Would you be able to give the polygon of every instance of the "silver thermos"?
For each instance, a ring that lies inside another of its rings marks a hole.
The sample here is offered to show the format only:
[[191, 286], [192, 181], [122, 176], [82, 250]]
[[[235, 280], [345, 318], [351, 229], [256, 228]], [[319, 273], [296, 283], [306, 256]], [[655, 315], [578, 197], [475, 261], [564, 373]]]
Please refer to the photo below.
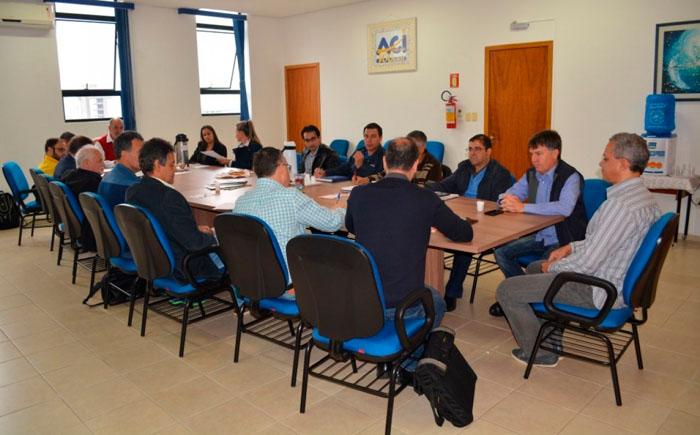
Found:
[[176, 166], [179, 168], [183, 168], [189, 164], [188, 145], [188, 139], [186, 135], [182, 133], [176, 135], [175, 144], [174, 146], [175, 148]]

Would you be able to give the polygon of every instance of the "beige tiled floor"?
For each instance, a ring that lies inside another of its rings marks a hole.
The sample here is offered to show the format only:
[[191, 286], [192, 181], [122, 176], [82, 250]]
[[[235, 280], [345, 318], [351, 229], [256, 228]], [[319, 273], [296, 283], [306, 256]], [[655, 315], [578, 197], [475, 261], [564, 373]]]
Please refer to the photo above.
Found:
[[[145, 338], [138, 336], [139, 317], [131, 329], [126, 326], [127, 307], [89, 308], [81, 304], [90, 277], [80, 269], [77, 285], [70, 285], [70, 262], [55, 266], [56, 253], [48, 252], [49, 229], [38, 229], [34, 238], [26, 237], [23, 247], [16, 247], [17, 230], [0, 232], [0, 373], [0, 433], [148, 433], [383, 434], [386, 401], [317, 380], [311, 380], [306, 415], [298, 414], [299, 388], [289, 388], [291, 352], [245, 335], [239, 364], [232, 364], [234, 317], [229, 313], [190, 327], [185, 358], [177, 358], [179, 324], [152, 313]], [[508, 356], [514, 344], [506, 323], [486, 314], [501, 273], [494, 273], [481, 278], [475, 304], [462, 303], [444, 321], [457, 330], [458, 345], [479, 376], [474, 407], [476, 421], [465, 429], [435, 426], [427, 400], [406, 389], [396, 400], [393, 429], [394, 434], [467, 433], [479, 434], [700, 433], [700, 245], [698, 241], [675, 245], [668, 257], [649, 322], [640, 328], [645, 369], [639, 372], [631, 349], [619, 366], [624, 406], [615, 407], [608, 369], [567, 359], [554, 369], [535, 369], [529, 380], [522, 379], [523, 367]]]

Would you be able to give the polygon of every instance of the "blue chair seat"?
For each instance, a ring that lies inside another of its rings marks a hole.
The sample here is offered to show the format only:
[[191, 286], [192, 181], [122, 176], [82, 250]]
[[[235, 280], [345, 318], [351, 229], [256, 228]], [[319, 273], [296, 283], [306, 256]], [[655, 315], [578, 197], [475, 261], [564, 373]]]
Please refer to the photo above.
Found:
[[[632, 314], [632, 309], [628, 307], [623, 307], [625, 308], [614, 309], [610, 311], [608, 315], [599, 327], [605, 329], [616, 329], [620, 327], [629, 319]], [[558, 309], [577, 315], [591, 318], [595, 318], [598, 314], [599, 310], [595, 308], [585, 308], [564, 304], [554, 304]], [[547, 312], [544, 303], [532, 303], [531, 305], [536, 312], [543, 313]]]
[[260, 300], [260, 308], [268, 310], [287, 316], [299, 316], [299, 309], [294, 298], [268, 298]]
[[137, 268], [134, 261], [131, 255], [127, 254], [127, 255], [115, 257], [111, 257], [110, 260], [111, 265], [118, 268], [127, 273], [137, 273]]
[[542, 259], [542, 257], [535, 255], [523, 255], [525, 256], [518, 257], [518, 262], [522, 267], [526, 267], [531, 263]]
[[[362, 338], [356, 338], [343, 342], [343, 349], [350, 352], [377, 358], [382, 358], [391, 356], [397, 354], [403, 350], [397, 334], [394, 321], [385, 321], [383, 328], [374, 336]], [[410, 319], [405, 319], [406, 332], [409, 337], [414, 335], [421, 328], [425, 322], [425, 318], [414, 318]], [[330, 344], [328, 338], [320, 335], [317, 328], [313, 329], [313, 339], [317, 342], [326, 345]]]
[[[193, 293], [195, 289], [190, 283], [182, 282], [173, 277], [168, 277], [164, 278], [158, 278], [153, 281], [154, 287], [164, 289], [172, 293], [181, 294]], [[197, 279], [200, 283], [205, 281], [205, 279]]]
[[24, 212], [27, 213], [36, 212], [41, 211], [41, 205], [38, 201], [34, 200], [24, 204]]

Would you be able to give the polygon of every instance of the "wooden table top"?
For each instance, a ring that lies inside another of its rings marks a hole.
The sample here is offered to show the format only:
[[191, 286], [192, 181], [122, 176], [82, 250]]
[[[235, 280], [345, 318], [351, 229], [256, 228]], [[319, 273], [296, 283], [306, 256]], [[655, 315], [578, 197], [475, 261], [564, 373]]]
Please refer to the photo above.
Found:
[[[480, 253], [562, 221], [563, 216], [544, 216], [520, 213], [505, 213], [495, 216], [490, 216], [476, 211], [476, 200], [462, 197], [446, 201], [447, 205], [458, 215], [463, 218], [467, 217], [479, 221], [473, 225], [474, 237], [470, 243], [454, 243], [437, 230], [432, 233], [429, 247], [473, 253]], [[248, 186], [232, 190], [222, 190], [219, 196], [204, 187], [214, 182], [217, 173], [229, 170], [224, 168], [205, 166], [192, 166], [189, 171], [176, 174], [174, 185], [186, 198], [192, 207], [215, 213], [231, 210], [236, 200], [255, 185], [255, 175], [247, 178]], [[338, 201], [337, 196], [342, 187], [351, 185], [350, 181], [341, 183], [321, 183], [304, 187], [304, 193], [315, 199], [319, 204], [331, 208], [346, 207], [348, 194], [343, 193]], [[485, 212], [498, 208], [494, 202], [486, 201]], [[332, 199], [322, 197], [333, 194]]]

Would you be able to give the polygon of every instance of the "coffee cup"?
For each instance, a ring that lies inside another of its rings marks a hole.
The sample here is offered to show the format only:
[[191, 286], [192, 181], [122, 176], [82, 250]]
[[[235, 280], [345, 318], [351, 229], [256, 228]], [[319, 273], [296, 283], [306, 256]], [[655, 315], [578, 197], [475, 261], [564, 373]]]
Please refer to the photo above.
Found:
[[480, 200], [477, 200], [476, 203], [476, 209], [478, 213], [480, 213], [484, 212], [485, 204], [485, 202]]

